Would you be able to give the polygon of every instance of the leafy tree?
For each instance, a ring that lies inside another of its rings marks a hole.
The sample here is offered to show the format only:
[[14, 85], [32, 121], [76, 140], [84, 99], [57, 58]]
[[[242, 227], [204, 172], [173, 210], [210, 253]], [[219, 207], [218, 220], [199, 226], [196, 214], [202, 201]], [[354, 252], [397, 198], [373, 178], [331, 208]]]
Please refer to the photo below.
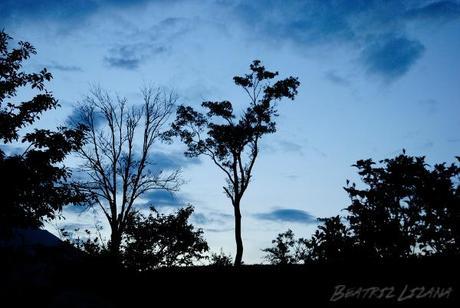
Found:
[[249, 98], [249, 107], [239, 116], [234, 112], [232, 103], [228, 101], [216, 102], [207, 101], [202, 103], [202, 107], [206, 109], [207, 113], [201, 113], [188, 106], [178, 106], [176, 119], [172, 126], [170, 136], [179, 136], [188, 148], [184, 155], [191, 157], [202, 155], [208, 156], [226, 176], [227, 185], [223, 187], [226, 196], [231, 200], [234, 210], [236, 250], [235, 265], [241, 265], [243, 252], [243, 243], [241, 235], [241, 211], [240, 206], [242, 198], [250, 182], [255, 161], [259, 153], [259, 142], [264, 135], [274, 133], [276, 129], [276, 123], [274, 119], [277, 115], [276, 105], [283, 97], [293, 100], [297, 93], [297, 89], [300, 84], [297, 78], [289, 77], [271, 84], [270, 81], [277, 76], [279, 72], [270, 72], [257, 60], [250, 65], [250, 73], [243, 76], [237, 76], [233, 78], [236, 85], [241, 87], [247, 94]]
[[[53, 97], [52, 93], [45, 89], [45, 83], [53, 78], [51, 73], [44, 69], [37, 73], [27, 73], [21, 70], [24, 61], [30, 58], [31, 54], [36, 54], [34, 47], [28, 42], [18, 42], [18, 47], [12, 49], [7, 46], [12, 38], [1, 30], [0, 35], [0, 141], [4, 147], [0, 148], [0, 193], [1, 197], [0, 224], [2, 232], [10, 232], [12, 227], [40, 227], [45, 220], [54, 218], [64, 205], [82, 201], [82, 196], [69, 181], [70, 171], [62, 163], [68, 154], [80, 148], [82, 144], [83, 127], [79, 126], [74, 129], [59, 127], [57, 131], [36, 128], [20, 136], [21, 130], [28, 127], [36, 122], [44, 112], [59, 107], [58, 101]], [[12, 102], [21, 88], [29, 88], [36, 93], [29, 101]], [[26, 149], [20, 153], [8, 155], [5, 151], [8, 144], [12, 145], [23, 144]]]
[[459, 252], [460, 246], [460, 203], [459, 184], [460, 168], [454, 164], [448, 166], [444, 163], [435, 165], [431, 170], [425, 162], [425, 157], [413, 157], [406, 155], [404, 150], [403, 153], [391, 159], [383, 159], [378, 167], [371, 159], [358, 161], [354, 166], [358, 168], [362, 181], [367, 187], [359, 190], [354, 183], [349, 185], [345, 188], [351, 199], [351, 205], [347, 207], [349, 224], [359, 246], [366, 255], [378, 258], [395, 258], [406, 257], [420, 253], [427, 254], [454, 254]]
[[203, 238], [203, 231], [200, 229], [195, 229], [188, 221], [193, 211], [193, 206], [188, 206], [180, 209], [176, 213], [167, 215], [158, 213], [154, 208], [150, 208], [150, 212], [148, 216], [138, 213], [131, 213], [127, 226], [123, 248], [123, 259], [126, 266], [141, 271], [154, 269], [158, 267], [165, 266], [169, 267], [176, 266], [192, 265], [194, 261], [205, 258], [204, 253], [208, 251], [208, 246], [206, 242]]
[[324, 218], [319, 219], [322, 223], [315, 232], [310, 239], [299, 238], [298, 243], [299, 247], [298, 254], [298, 259], [305, 263], [314, 262], [331, 262], [345, 259], [351, 256], [353, 252], [354, 243], [349, 230], [342, 222], [340, 216], [334, 216], [336, 217]]
[[288, 229], [286, 232], [278, 234], [277, 238], [272, 241], [273, 247], [261, 250], [267, 254], [263, 257], [272, 264], [279, 265], [283, 265], [297, 263], [297, 259], [295, 247], [296, 242], [294, 238], [294, 234], [292, 230]]
[[142, 90], [143, 100], [143, 106], [128, 106], [127, 98], [119, 97], [113, 98], [109, 93], [98, 88], [94, 88], [77, 109], [71, 122], [83, 124], [87, 129], [84, 138], [85, 144], [78, 152], [83, 162], [82, 168], [86, 178], [80, 182], [80, 187], [89, 197], [93, 204], [101, 210], [107, 219], [111, 228], [111, 236], [108, 248], [113, 256], [118, 257], [123, 234], [128, 226], [128, 219], [135, 210], [135, 201], [146, 192], [159, 189], [170, 191], [176, 191], [180, 185], [179, 170], [175, 170], [168, 173], [163, 172], [154, 166], [154, 162], [151, 155], [154, 146], [162, 137], [162, 131], [173, 109], [176, 97], [173, 93], [168, 93], [160, 89], [146, 88]]
[[[297, 258], [306, 262], [328, 262], [353, 258], [378, 259], [386, 260], [431, 255], [439, 255], [458, 256], [460, 252], [459, 240], [460, 220], [460, 168], [455, 163], [448, 166], [444, 163], [434, 165], [431, 169], [425, 162], [425, 157], [414, 157], [406, 155], [404, 150], [403, 153], [391, 159], [383, 159], [378, 166], [372, 159], [358, 161], [353, 166], [357, 167], [365, 188], [359, 189], [356, 184], [348, 181], [346, 189], [352, 202], [346, 209], [348, 213], [343, 222], [341, 216], [319, 219], [323, 222], [309, 239], [302, 239], [297, 240], [298, 249]], [[294, 247], [294, 238], [289, 236], [283, 241], [283, 233], [274, 242], [277, 246], [266, 250], [277, 252], [270, 255], [273, 257], [286, 251], [286, 246]]]

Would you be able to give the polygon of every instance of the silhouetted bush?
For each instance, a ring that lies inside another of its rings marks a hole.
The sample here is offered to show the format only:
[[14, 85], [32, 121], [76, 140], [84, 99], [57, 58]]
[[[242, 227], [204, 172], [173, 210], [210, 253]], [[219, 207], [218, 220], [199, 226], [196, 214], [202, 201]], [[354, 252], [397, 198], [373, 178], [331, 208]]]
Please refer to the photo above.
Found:
[[342, 260], [352, 256], [354, 252], [353, 240], [347, 227], [342, 222], [340, 216], [336, 216], [334, 217], [318, 219], [321, 223], [310, 239], [299, 238], [298, 243], [298, 261], [302, 261], [303, 263], [316, 262], [332, 262]]
[[160, 214], [152, 207], [148, 216], [138, 213], [133, 214], [129, 219], [123, 244], [123, 262], [127, 267], [139, 270], [150, 270], [158, 267], [167, 266], [167, 267], [192, 265], [194, 261], [205, 258], [205, 254], [209, 249], [207, 244], [203, 237], [203, 231], [194, 227], [188, 220], [193, 212], [193, 206], [189, 206], [179, 209], [175, 214]]
[[267, 254], [263, 258], [272, 264], [279, 265], [283, 265], [297, 263], [297, 257], [295, 249], [296, 242], [294, 238], [294, 233], [290, 229], [285, 232], [278, 235], [276, 239], [272, 240], [273, 247], [261, 250]]
[[233, 264], [231, 255], [228, 255], [224, 253], [222, 249], [221, 249], [219, 253], [212, 253], [210, 257], [210, 264], [211, 266], [220, 267], [225, 267], [232, 266], [232, 264]]
[[88, 255], [93, 257], [110, 256], [115, 257], [124, 267], [138, 271], [152, 270], [160, 267], [187, 266], [193, 265], [197, 261], [207, 258], [206, 253], [209, 249], [207, 242], [203, 239], [203, 231], [195, 227], [188, 221], [194, 210], [192, 206], [188, 206], [170, 214], [161, 214], [152, 207], [150, 208], [147, 216], [139, 212], [133, 212], [127, 221], [127, 228], [121, 243], [121, 254], [117, 257], [113, 255], [101, 239], [89, 230], [84, 230], [84, 236], [79, 235], [79, 230], [62, 230], [61, 234], [68, 242]]

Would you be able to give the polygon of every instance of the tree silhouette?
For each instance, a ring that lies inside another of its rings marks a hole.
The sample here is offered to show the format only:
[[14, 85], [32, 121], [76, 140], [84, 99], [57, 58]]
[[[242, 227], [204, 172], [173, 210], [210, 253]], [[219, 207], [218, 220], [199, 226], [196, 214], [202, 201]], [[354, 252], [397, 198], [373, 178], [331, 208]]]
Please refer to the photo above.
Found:
[[[204, 238], [202, 229], [196, 229], [189, 221], [194, 209], [190, 205], [170, 214], [161, 214], [153, 207], [149, 208], [148, 215], [143, 211], [134, 211], [130, 212], [120, 246], [119, 264], [131, 270], [140, 271], [149, 271], [160, 267], [183, 266], [189, 266], [200, 260], [207, 258], [205, 254], [209, 249], [208, 245]], [[94, 257], [112, 256], [110, 251], [101, 238], [102, 226], [95, 233], [88, 229], [84, 230], [83, 235], [79, 234], [79, 227], [73, 230], [61, 229], [61, 238], [88, 255]]]
[[[73, 246], [90, 256], [100, 256], [105, 254], [108, 252], [106, 247], [98, 236], [93, 236], [92, 230], [86, 229], [84, 231], [85, 236], [84, 238], [77, 233], [81, 230], [78, 228], [71, 230], [65, 228], [61, 228], [59, 231], [60, 238], [65, 242]], [[98, 232], [102, 230], [101, 227]]]
[[299, 244], [298, 259], [304, 263], [315, 262], [332, 262], [345, 259], [353, 254], [353, 240], [347, 227], [342, 222], [340, 216], [336, 216], [334, 217], [317, 219], [323, 224], [320, 224], [315, 232], [310, 239], [301, 238], [298, 240]]
[[195, 230], [194, 226], [187, 221], [193, 212], [193, 206], [188, 206], [180, 209], [176, 213], [167, 215], [159, 213], [152, 207], [148, 216], [138, 213], [132, 213], [128, 219], [123, 246], [123, 261], [127, 267], [142, 271], [154, 269], [158, 267], [165, 266], [169, 267], [176, 266], [192, 265], [194, 261], [205, 258], [204, 253], [208, 251], [208, 246], [206, 242], [203, 238], [203, 231], [200, 229]]
[[278, 235], [276, 239], [272, 240], [273, 247], [261, 250], [267, 254], [263, 257], [272, 264], [279, 265], [283, 265], [297, 263], [297, 258], [295, 248], [296, 241], [295, 240], [293, 231], [289, 229], [285, 232]]
[[250, 182], [255, 161], [259, 153], [259, 142], [264, 135], [274, 133], [276, 129], [276, 123], [273, 119], [277, 116], [276, 103], [283, 98], [293, 99], [297, 93], [297, 89], [300, 84], [297, 78], [291, 77], [276, 81], [273, 85], [269, 82], [277, 76], [279, 72], [270, 72], [257, 60], [250, 65], [250, 73], [243, 76], [237, 76], [233, 78], [236, 85], [242, 87], [249, 97], [249, 106], [240, 117], [234, 112], [232, 103], [228, 101], [216, 102], [207, 101], [202, 103], [202, 107], [206, 109], [207, 113], [201, 113], [188, 106], [179, 106], [177, 110], [177, 116], [175, 121], [172, 125], [170, 136], [178, 136], [188, 146], [185, 155], [192, 157], [203, 155], [209, 156], [214, 163], [226, 176], [227, 186], [223, 187], [225, 194], [231, 201], [234, 209], [236, 252], [234, 264], [238, 266], [242, 263], [243, 245], [241, 234], [241, 212], [240, 208], [241, 200]]
[[279, 263], [277, 255], [287, 251], [287, 247], [294, 247], [297, 242], [297, 257], [299, 261], [310, 262], [329, 262], [351, 259], [383, 260], [398, 259], [429, 255], [458, 256], [460, 252], [459, 238], [460, 222], [460, 168], [455, 163], [448, 166], [444, 163], [435, 165], [431, 168], [425, 163], [425, 157], [413, 157], [404, 152], [392, 159], [384, 159], [377, 164], [371, 159], [357, 161], [354, 165], [357, 169], [366, 188], [359, 189], [355, 183], [347, 182], [345, 189], [350, 196], [351, 204], [346, 208], [348, 215], [343, 218], [339, 216], [319, 219], [322, 223], [310, 238], [296, 240], [288, 233], [280, 234], [273, 242], [276, 246], [264, 250], [270, 253], [272, 263]]
[[[135, 208], [135, 201], [146, 192], [158, 189], [170, 191], [177, 190], [180, 184], [179, 170], [172, 171], [168, 174], [163, 174], [162, 170], [155, 170], [151, 155], [154, 144], [161, 139], [163, 128], [172, 111], [176, 98], [173, 93], [167, 93], [160, 89], [146, 88], [142, 90], [144, 105], [128, 107], [126, 98], [118, 97], [112, 98], [109, 93], [98, 88], [94, 88], [79, 107], [72, 121], [84, 125], [87, 129], [84, 137], [85, 145], [78, 152], [83, 160], [82, 168], [88, 179], [81, 181], [80, 186], [92, 202], [101, 209], [108, 221], [111, 228], [111, 238], [108, 246], [111, 253], [115, 256], [119, 255], [122, 236], [127, 227], [128, 219]], [[136, 137], [140, 137], [140, 144], [137, 144]]]
[[459, 252], [460, 246], [460, 203], [459, 184], [460, 168], [455, 165], [437, 164], [430, 170], [425, 162], [425, 157], [413, 157], [406, 155], [404, 150], [401, 155], [380, 161], [380, 166], [371, 160], [360, 160], [354, 165], [367, 188], [359, 190], [354, 183], [344, 188], [349, 194], [352, 204], [347, 207], [349, 224], [357, 243], [364, 254], [378, 258], [394, 258], [405, 257], [419, 253], [430, 254], [454, 254]]
[[[79, 126], [74, 129], [59, 127], [57, 131], [36, 128], [20, 137], [20, 130], [35, 123], [45, 111], [59, 107], [58, 101], [53, 97], [52, 93], [45, 89], [45, 83], [53, 78], [51, 73], [44, 69], [37, 73], [27, 73], [21, 70], [23, 62], [37, 52], [30, 43], [20, 41], [17, 48], [9, 49], [8, 44], [12, 38], [1, 30], [0, 35], [0, 140], [5, 147], [0, 150], [0, 190], [1, 202], [0, 219], [1, 233], [9, 233], [12, 227], [41, 227], [44, 220], [55, 218], [62, 206], [72, 203], [82, 201], [82, 196], [68, 180], [71, 171], [62, 164], [67, 155], [81, 147], [83, 136], [83, 127]], [[37, 94], [27, 101], [12, 102], [21, 88], [29, 88]], [[8, 155], [5, 151], [8, 144], [16, 147], [18, 143], [23, 144], [26, 149], [20, 153]]]

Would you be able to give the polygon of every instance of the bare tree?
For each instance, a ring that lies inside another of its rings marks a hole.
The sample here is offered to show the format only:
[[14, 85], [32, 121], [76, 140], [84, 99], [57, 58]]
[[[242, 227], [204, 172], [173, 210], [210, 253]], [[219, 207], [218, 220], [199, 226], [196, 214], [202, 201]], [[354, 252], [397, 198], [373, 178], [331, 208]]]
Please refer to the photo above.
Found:
[[97, 206], [101, 209], [108, 221], [111, 228], [111, 236], [108, 248], [112, 254], [119, 255], [122, 236], [125, 231], [130, 215], [134, 209], [136, 200], [145, 193], [152, 190], [161, 189], [169, 191], [176, 191], [180, 185], [180, 170], [174, 170], [167, 174], [151, 167], [155, 164], [151, 159], [151, 154], [154, 144], [161, 139], [163, 126], [167, 123], [168, 118], [172, 112], [177, 98], [175, 94], [161, 89], [149, 87], [142, 90], [143, 102], [142, 106], [129, 106], [126, 98], [117, 96], [113, 98], [108, 92], [95, 87], [90, 92], [77, 109], [77, 117], [72, 120], [86, 126], [85, 144], [79, 152], [83, 161], [82, 170], [88, 179], [81, 183], [81, 187], [88, 195], [92, 205]]

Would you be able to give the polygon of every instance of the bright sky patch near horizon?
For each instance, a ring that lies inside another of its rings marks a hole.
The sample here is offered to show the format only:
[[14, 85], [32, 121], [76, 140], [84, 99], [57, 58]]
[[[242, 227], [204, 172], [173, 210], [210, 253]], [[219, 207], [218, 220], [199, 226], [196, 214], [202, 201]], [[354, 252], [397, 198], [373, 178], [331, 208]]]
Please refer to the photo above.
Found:
[[[458, 56], [460, 48], [460, 1], [328, 1], [275, 0], [259, 1], [110, 0], [68, 1], [3, 0], [0, 4], [0, 26], [17, 41], [30, 41], [39, 53], [33, 57], [25, 69], [36, 70], [47, 67], [55, 76], [49, 86], [63, 107], [45, 116], [39, 125], [51, 127], [64, 123], [72, 111], [72, 106], [88, 93], [90, 84], [100, 84], [103, 88], [127, 97], [133, 103], [140, 101], [139, 89], [143, 84], [153, 84], [174, 89], [180, 97], [178, 102], [198, 107], [203, 100], [229, 100], [238, 108], [243, 108], [247, 102], [243, 92], [232, 83], [232, 76], [246, 74], [251, 60], [260, 59], [267, 69], [279, 71], [280, 77], [297, 76], [302, 84], [295, 102], [285, 101], [279, 104], [278, 132], [265, 138], [254, 172], [254, 178], [242, 202], [245, 249], [244, 261], [248, 263], [261, 262], [262, 248], [268, 247], [276, 234], [290, 228], [299, 236], [306, 237], [315, 229], [314, 218], [337, 215], [349, 202], [343, 187], [346, 179], [357, 180], [356, 172], [351, 166], [356, 160], [370, 158], [377, 160], [396, 156], [404, 147], [410, 155], [426, 155], [428, 163], [453, 162], [460, 146], [460, 74]], [[222, 192], [225, 177], [206, 158], [193, 160], [182, 157], [183, 146], [176, 142], [172, 145], [159, 145], [154, 156], [164, 168], [182, 167], [186, 183], [175, 197], [164, 193], [151, 194], [145, 197], [166, 211], [189, 202], [195, 206], [194, 223], [205, 230], [205, 236], [213, 250], [234, 253], [232, 206]], [[91, 228], [94, 219], [91, 213], [69, 208], [65, 213], [68, 219], [58, 223]]]

